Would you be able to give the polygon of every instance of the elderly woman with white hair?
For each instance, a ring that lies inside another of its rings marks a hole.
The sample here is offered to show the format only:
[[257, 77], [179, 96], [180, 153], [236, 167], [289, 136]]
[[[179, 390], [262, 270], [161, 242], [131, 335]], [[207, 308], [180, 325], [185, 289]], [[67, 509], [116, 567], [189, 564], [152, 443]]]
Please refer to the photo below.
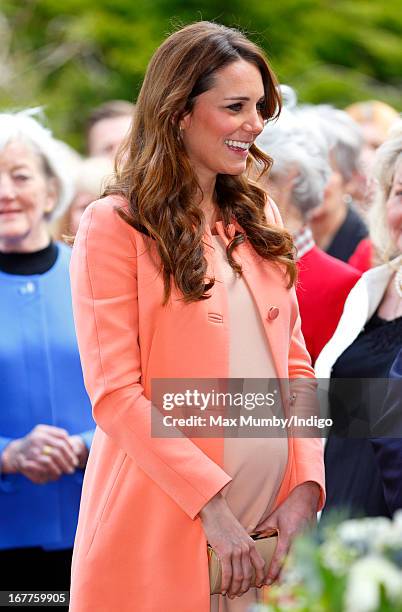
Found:
[[[369, 437], [378, 435], [377, 424], [385, 394], [379, 379], [387, 379], [402, 347], [402, 120], [394, 128], [389, 137], [377, 151], [374, 165], [377, 181], [377, 190], [371, 210], [370, 229], [371, 239], [384, 263], [364, 273], [349, 295], [339, 324], [333, 337], [323, 350], [316, 363], [316, 375], [321, 378], [330, 378], [330, 405], [335, 428], [327, 443], [325, 452], [327, 491], [327, 509], [335, 508], [346, 510], [351, 516], [366, 515], [372, 516], [381, 515], [390, 516], [396, 508], [394, 501], [397, 496], [402, 504], [400, 492], [402, 474], [400, 458], [393, 466], [389, 462], [396, 452], [383, 452], [385, 440], [373, 442]], [[396, 416], [401, 413], [401, 396], [398, 407], [393, 409]], [[400, 438], [398, 449], [397, 456], [402, 457]], [[392, 431], [388, 427], [387, 435], [393, 438]]]
[[352, 195], [363, 176], [360, 166], [360, 158], [363, 141], [362, 133], [359, 125], [344, 112], [327, 105], [300, 107], [297, 112], [306, 129], [311, 133], [313, 138], [316, 134], [324, 138], [330, 150], [329, 159], [332, 172], [329, 180], [326, 186], [322, 203], [311, 213], [310, 224], [317, 245], [330, 255], [345, 262], [349, 262], [358, 245], [368, 234], [367, 228], [354, 205]]
[[313, 363], [323, 347], [333, 335], [342, 312], [344, 303], [349, 292], [361, 275], [348, 265], [328, 255], [315, 244], [309, 223], [312, 212], [322, 204], [325, 189], [331, 174], [331, 169], [329, 164], [327, 143], [318, 132], [314, 134], [307, 133], [296, 112], [284, 108], [279, 119], [267, 126], [257, 140], [258, 146], [273, 158], [273, 165], [268, 179], [263, 179], [267, 190], [277, 203], [286, 227], [292, 233], [297, 252], [299, 274], [297, 292], [304, 338]]
[[62, 148], [42, 126], [27, 112], [0, 114], [0, 283], [1, 287], [0, 318], [2, 326], [0, 345], [0, 554], [2, 590], [27, 590], [68, 589], [71, 553], [76, 527], [83, 475], [94, 428], [90, 404], [84, 386], [73, 321], [69, 280], [70, 249], [65, 245], [52, 242], [47, 223], [62, 213], [71, 200], [72, 187], [68, 179], [68, 170]]

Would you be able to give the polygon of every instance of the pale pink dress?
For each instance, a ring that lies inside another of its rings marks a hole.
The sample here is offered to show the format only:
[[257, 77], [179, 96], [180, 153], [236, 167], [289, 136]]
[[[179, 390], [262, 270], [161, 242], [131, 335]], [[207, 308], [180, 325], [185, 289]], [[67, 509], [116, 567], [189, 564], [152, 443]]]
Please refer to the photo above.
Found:
[[[240, 437], [224, 439], [224, 469], [233, 478], [223, 491], [231, 510], [248, 532], [251, 534], [267, 509], [273, 506], [285, 472], [288, 456], [288, 442], [286, 437], [278, 438], [254, 438]], [[230, 378], [262, 378], [258, 391], [267, 392], [268, 379], [277, 377], [276, 371], [261, 320], [250, 292], [243, 278], [237, 278], [227, 260], [225, 246], [220, 236], [213, 235], [215, 270], [216, 278], [224, 282], [228, 297], [230, 324], [230, 355], [229, 374]], [[253, 588], [243, 595], [232, 600], [219, 595], [211, 596], [211, 612], [246, 612], [250, 605], [258, 602], [261, 597], [261, 590]], [[257, 391], [254, 384], [250, 388], [243, 391]]]

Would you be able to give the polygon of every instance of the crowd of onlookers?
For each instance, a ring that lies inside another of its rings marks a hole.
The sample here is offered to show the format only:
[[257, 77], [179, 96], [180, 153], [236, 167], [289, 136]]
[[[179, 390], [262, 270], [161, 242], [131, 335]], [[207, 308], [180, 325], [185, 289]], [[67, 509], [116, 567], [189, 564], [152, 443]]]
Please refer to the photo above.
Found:
[[[113, 171], [115, 155], [128, 132], [135, 106], [126, 101], [111, 101], [94, 110], [87, 122], [85, 159], [55, 138], [28, 112], [0, 113], [0, 312], [2, 327], [0, 346], [0, 555], [3, 589], [68, 588], [68, 575], [82, 481], [94, 429], [89, 402], [83, 383], [72, 315], [68, 272], [69, 246], [85, 207], [100, 196]], [[333, 416], [345, 413], [339, 381], [402, 377], [402, 122], [396, 111], [380, 101], [356, 103], [341, 111], [329, 105], [299, 105], [294, 92], [286, 86], [283, 90], [284, 107], [278, 119], [268, 123], [256, 144], [273, 159], [272, 170], [260, 181], [279, 208], [285, 226], [292, 235], [297, 249], [298, 275], [297, 291], [304, 337], [318, 377], [329, 378], [334, 399], [330, 407]], [[355, 439], [335, 426], [326, 445], [327, 509], [344, 508], [351, 515], [391, 515], [402, 503], [402, 440], [370, 433]], [[347, 387], [349, 419], [344, 427], [352, 427], [354, 414], [363, 415], [367, 392], [358, 384]], [[390, 390], [386, 412], [397, 413], [401, 407], [397, 392]], [[259, 181], [259, 167], [250, 168], [250, 180]]]

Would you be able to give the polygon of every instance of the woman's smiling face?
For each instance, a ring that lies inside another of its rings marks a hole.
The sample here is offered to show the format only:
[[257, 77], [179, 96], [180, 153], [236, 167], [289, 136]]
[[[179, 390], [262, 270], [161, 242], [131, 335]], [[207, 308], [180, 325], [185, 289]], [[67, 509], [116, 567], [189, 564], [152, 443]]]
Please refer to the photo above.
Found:
[[45, 217], [54, 207], [56, 199], [56, 191], [51, 180], [46, 178], [40, 157], [25, 143], [18, 141], [12, 141], [0, 153], [0, 250], [15, 251], [32, 251], [42, 248], [48, 240], [46, 227], [47, 225]]
[[238, 175], [245, 171], [249, 147], [264, 128], [263, 110], [265, 106], [265, 93], [260, 71], [254, 64], [243, 60], [238, 60], [221, 69], [214, 74], [214, 82], [212, 88], [196, 97], [192, 112], [183, 117], [180, 123], [184, 145], [190, 160], [201, 183], [215, 178], [217, 174]]
[[387, 219], [392, 238], [400, 253], [402, 253], [402, 155], [400, 155], [396, 165], [392, 187], [386, 204], [387, 212]]

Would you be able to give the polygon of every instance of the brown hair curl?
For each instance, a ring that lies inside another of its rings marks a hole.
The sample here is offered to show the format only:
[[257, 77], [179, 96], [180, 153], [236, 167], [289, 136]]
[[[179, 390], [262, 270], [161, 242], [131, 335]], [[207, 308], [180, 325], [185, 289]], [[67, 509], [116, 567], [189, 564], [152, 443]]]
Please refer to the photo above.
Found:
[[[117, 159], [115, 181], [105, 190], [105, 195], [120, 194], [129, 202], [129, 213], [119, 208], [119, 214], [131, 225], [154, 239], [162, 264], [165, 304], [170, 294], [172, 279], [187, 303], [209, 297], [207, 292], [214, 284], [213, 278], [206, 284], [207, 261], [204, 254], [203, 241], [205, 226], [204, 215], [199, 205], [201, 190], [180, 136], [179, 123], [181, 118], [192, 110], [196, 97], [213, 86], [215, 72], [231, 63], [242, 59], [255, 64], [261, 73], [265, 94], [265, 106], [262, 113], [265, 120], [275, 117], [280, 113], [281, 101], [276, 80], [262, 51], [237, 30], [213, 23], [201, 21], [185, 27], [169, 36], [158, 49], [150, 61], [138, 99], [131, 132]], [[216, 199], [226, 228], [235, 218], [247, 235], [237, 234], [227, 247], [228, 260], [235, 271], [241, 274], [241, 269], [232, 256], [233, 249], [247, 238], [257, 253], [265, 259], [284, 264], [291, 287], [296, 275], [292, 238], [285, 230], [267, 224], [264, 213], [266, 193], [244, 175], [236, 176], [218, 174], [216, 182]], [[255, 163], [262, 168], [261, 175], [268, 171], [272, 163], [271, 159], [253, 144], [249, 149], [248, 166]]]

